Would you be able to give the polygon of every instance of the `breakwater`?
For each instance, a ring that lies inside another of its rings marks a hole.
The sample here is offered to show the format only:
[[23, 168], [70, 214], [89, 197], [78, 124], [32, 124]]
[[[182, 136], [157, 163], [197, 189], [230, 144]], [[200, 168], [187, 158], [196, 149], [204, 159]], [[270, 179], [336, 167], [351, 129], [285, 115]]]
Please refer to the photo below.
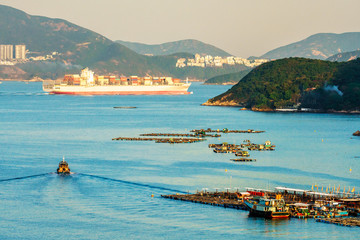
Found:
[[170, 199], [190, 202], [210, 205], [222, 207], [226, 208], [230, 208], [246, 210], [247, 208], [243, 201], [239, 201], [239, 199], [236, 193], [224, 192], [212, 192], [214, 193], [207, 192], [199, 192], [201, 193], [191, 194], [180, 194], [164, 195], [160, 195], [164, 198], [166, 198]]

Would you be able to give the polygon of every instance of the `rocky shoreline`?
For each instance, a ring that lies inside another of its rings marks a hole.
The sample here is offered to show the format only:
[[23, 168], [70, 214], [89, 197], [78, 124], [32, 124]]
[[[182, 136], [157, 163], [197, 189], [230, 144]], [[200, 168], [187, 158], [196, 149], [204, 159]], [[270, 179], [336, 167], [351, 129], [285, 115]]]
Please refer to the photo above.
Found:
[[307, 113], [325, 113], [346, 114], [360, 114], [360, 111], [356, 110], [349, 111], [345, 110], [341, 110], [339, 111], [335, 110], [331, 110], [311, 109], [307, 108], [297, 109], [275, 109], [265, 108], [267, 109], [252, 107], [251, 109], [243, 107], [245, 106], [234, 101], [225, 101], [217, 100], [219, 101], [210, 102], [208, 101], [200, 105], [205, 106], [212, 106], [233, 107], [238, 107], [242, 108], [239, 110], [249, 110], [257, 112], [276, 112]]

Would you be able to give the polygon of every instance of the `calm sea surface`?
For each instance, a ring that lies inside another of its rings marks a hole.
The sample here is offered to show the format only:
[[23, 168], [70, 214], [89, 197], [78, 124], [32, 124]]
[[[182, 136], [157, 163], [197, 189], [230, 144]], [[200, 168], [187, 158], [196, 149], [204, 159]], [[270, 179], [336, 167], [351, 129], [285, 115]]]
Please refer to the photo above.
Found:
[[[248, 217], [248, 213], [244, 211], [163, 199], [159, 195], [180, 192], [192, 192], [206, 188], [210, 191], [250, 187], [272, 189], [277, 186], [283, 186], [308, 189], [314, 184], [325, 187], [329, 185], [348, 189], [355, 187], [356, 191], [360, 191], [360, 137], [352, 137], [352, 133], [360, 128], [360, 115], [292, 113], [261, 113], [222, 107], [205, 107], [199, 105], [208, 99], [227, 90], [229, 86], [205, 86], [195, 82], [189, 90], [195, 94], [183, 96], [79, 96], [49, 95], [42, 92], [41, 83], [3, 82], [0, 86], [0, 153], [0, 239], [134, 239], [250, 239], [255, 238], [272, 239], [358, 239], [360, 229], [321, 223], [317, 223], [312, 219], [274, 221]], [[123, 136], [135, 137], [142, 133], [161, 132], [185, 133], [194, 128], [247, 129], [266, 130], [261, 134], [228, 134], [199, 143], [173, 145], [150, 142], [132, 142], [112, 141], [111, 138]], [[251, 163], [234, 163], [229, 160], [235, 156], [230, 154], [215, 154], [206, 146], [210, 143], [242, 143], [245, 138], [260, 144], [270, 139], [276, 146], [276, 152], [249, 152], [258, 161]], [[67, 177], [61, 177], [54, 174], [36, 175], [55, 171], [64, 154], [72, 171], [78, 173]], [[137, 109], [114, 109], [113, 106], [135, 106]], [[1, 180], [25, 176], [33, 176], [28, 178], [5, 181]]]

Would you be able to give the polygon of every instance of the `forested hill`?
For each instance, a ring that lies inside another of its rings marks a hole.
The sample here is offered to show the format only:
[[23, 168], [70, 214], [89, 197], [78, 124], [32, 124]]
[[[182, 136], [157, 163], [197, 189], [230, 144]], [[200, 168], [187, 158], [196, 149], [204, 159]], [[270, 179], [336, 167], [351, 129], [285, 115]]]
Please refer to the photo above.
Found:
[[[25, 44], [28, 51], [27, 58], [34, 57], [39, 57], [47, 60], [31, 60], [19, 63], [15, 65], [4, 65], [0, 66], [0, 79], [31, 79], [35, 77], [56, 79], [61, 78], [67, 73], [78, 73], [81, 68], [86, 67], [90, 68], [98, 74], [109, 75], [135, 75], [144, 76], [148, 75], [161, 76], [171, 76], [184, 79], [187, 77], [201, 79], [205, 79], [232, 72], [237, 72], [247, 68], [243, 65], [239, 65], [221, 68], [208, 68], [192, 67], [180, 69], [176, 67], [177, 60], [182, 57], [187, 58], [193, 58], [193, 55], [189, 53], [180, 53], [164, 56], [146, 56], [139, 54], [123, 45], [112, 41], [102, 35], [62, 19], [57, 19], [30, 15], [22, 11], [8, 6], [0, 5], [0, 44]], [[190, 40], [189, 46], [193, 43]], [[45, 57], [51, 55], [51, 58]]]
[[237, 84], [226, 92], [207, 101], [204, 105], [237, 105], [242, 106], [256, 110], [272, 110], [280, 108], [299, 107], [305, 107], [326, 110], [345, 110], [349, 111], [354, 110], [360, 110], [360, 59], [342, 63], [318, 60], [299, 58], [288, 58], [265, 63], [254, 69]]
[[251, 71], [251, 69], [247, 69], [239, 72], [227, 74], [213, 77], [205, 81], [204, 85], [215, 85], [232, 84], [236, 84], [245, 76]]

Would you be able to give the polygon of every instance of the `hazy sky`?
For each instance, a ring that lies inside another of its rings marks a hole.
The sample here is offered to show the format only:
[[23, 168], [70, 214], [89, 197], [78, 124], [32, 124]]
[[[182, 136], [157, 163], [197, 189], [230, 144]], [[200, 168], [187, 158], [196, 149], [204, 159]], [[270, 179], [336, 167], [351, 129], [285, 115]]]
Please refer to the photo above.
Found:
[[185, 39], [196, 39], [211, 44], [239, 57], [259, 56], [273, 49], [305, 38], [315, 33], [326, 32], [338, 33], [349, 32], [360, 32], [360, 0], [223, 0], [0, 0], [0, 4], [7, 5], [24, 11], [31, 15], [39, 15], [48, 17], [64, 19], [99, 33], [113, 40], [121, 40], [138, 42], [150, 44], [156, 44]]

